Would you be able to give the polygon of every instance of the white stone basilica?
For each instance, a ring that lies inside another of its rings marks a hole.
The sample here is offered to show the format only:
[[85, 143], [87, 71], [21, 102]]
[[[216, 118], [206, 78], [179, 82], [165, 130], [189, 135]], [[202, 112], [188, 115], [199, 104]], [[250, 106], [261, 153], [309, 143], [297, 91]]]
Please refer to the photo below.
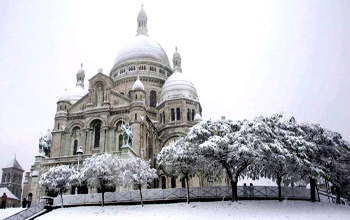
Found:
[[[24, 189], [24, 196], [28, 193], [33, 192], [33, 201], [37, 200], [43, 194], [38, 183], [41, 174], [53, 166], [64, 164], [76, 166], [77, 162], [76, 152], [80, 145], [84, 153], [83, 160], [92, 155], [106, 152], [123, 156], [135, 156], [152, 161], [152, 166], [155, 167], [157, 153], [172, 140], [186, 134], [189, 128], [201, 119], [202, 110], [195, 87], [182, 71], [181, 66], [181, 57], [176, 48], [173, 58], [173, 67], [172, 69], [167, 55], [161, 46], [154, 40], [148, 36], [147, 24], [148, 20], [143, 7], [137, 16], [137, 33], [118, 53], [113, 67], [108, 76], [103, 73], [101, 68], [89, 81], [89, 90], [84, 89], [85, 72], [82, 64], [76, 75], [76, 87], [71, 91], [66, 91], [58, 98], [54, 127], [50, 136], [51, 146], [49, 158], [42, 154], [37, 155], [35, 163], [32, 167], [31, 172], [27, 172]], [[132, 143], [125, 146], [120, 125], [129, 123], [133, 134]], [[167, 177], [161, 175], [152, 185], [152, 187], [171, 187], [172, 181]]]

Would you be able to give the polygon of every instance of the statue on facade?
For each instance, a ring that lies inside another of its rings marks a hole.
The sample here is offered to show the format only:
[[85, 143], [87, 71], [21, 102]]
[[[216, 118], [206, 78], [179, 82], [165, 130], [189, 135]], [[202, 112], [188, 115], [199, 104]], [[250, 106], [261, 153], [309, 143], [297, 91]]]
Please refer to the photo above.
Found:
[[96, 92], [97, 104], [96, 102], [97, 106], [102, 106], [103, 102], [103, 90], [101, 85], [99, 85], [97, 90]]
[[45, 155], [46, 157], [50, 157], [51, 140], [51, 134], [49, 129], [47, 133], [47, 134], [43, 136], [42, 135], [39, 139], [39, 153]]
[[123, 135], [124, 143], [126, 145], [132, 146], [133, 136], [131, 128], [129, 124], [127, 123], [126, 125], [122, 124], [121, 127]]

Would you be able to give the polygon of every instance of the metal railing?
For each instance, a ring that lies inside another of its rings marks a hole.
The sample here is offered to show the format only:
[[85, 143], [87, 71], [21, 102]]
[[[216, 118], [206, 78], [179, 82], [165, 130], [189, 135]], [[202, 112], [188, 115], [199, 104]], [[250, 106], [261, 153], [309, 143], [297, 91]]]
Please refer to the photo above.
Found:
[[31, 207], [21, 211], [4, 219], [5, 220], [20, 220], [29, 219], [32, 217], [34, 217], [46, 211], [45, 207], [46, 203], [47, 202], [39, 202], [39, 203], [32, 206]]
[[[171, 189], [146, 189], [142, 190], [143, 200], [146, 201], [161, 201], [182, 200], [186, 200], [187, 195], [186, 192], [186, 188], [173, 188]], [[243, 199], [278, 199], [278, 188], [273, 186], [256, 186], [252, 187], [248, 186], [245, 188], [242, 186], [238, 186], [238, 198]], [[190, 199], [227, 199], [231, 198], [231, 186], [224, 186], [222, 187], [204, 187], [190, 188]], [[64, 206], [72, 206], [85, 205], [100, 204], [102, 200], [102, 196], [101, 193], [93, 193], [91, 194], [65, 195], [64, 194], [63, 199]], [[130, 190], [132, 191], [116, 192], [105, 192], [105, 203], [115, 203], [136, 202], [140, 202], [140, 195], [138, 190]], [[310, 199], [310, 190], [303, 187], [282, 187], [282, 197], [285, 199], [296, 199], [305, 200]], [[61, 206], [61, 198], [55, 196], [53, 206], [56, 207]]]
[[[334, 195], [326, 191], [320, 190], [318, 190], [318, 193], [321, 201], [326, 202], [328, 201], [330, 203], [335, 203], [336, 205], [337, 196]], [[346, 199], [341, 197], [340, 199], [340, 203], [343, 205], [345, 205], [350, 206], [350, 201]]]

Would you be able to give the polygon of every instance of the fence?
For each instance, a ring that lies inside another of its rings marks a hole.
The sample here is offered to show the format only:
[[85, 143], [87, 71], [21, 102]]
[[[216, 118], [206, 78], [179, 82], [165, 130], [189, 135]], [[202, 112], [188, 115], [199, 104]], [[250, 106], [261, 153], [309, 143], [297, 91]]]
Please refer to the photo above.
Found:
[[29, 208], [28, 208], [17, 213], [4, 219], [5, 220], [17, 220], [30, 219], [43, 213], [46, 212], [46, 209], [44, 208], [46, 204], [46, 202], [41, 202], [39, 203], [34, 205]]
[[[337, 198], [334, 194], [333, 196], [332, 194], [322, 190], [318, 190], [318, 192], [320, 200], [321, 201], [323, 202], [336, 203]], [[340, 203], [343, 205], [345, 205], [350, 206], [350, 201], [346, 199], [341, 197], [340, 199]]]
[[[168, 201], [181, 200], [185, 201], [187, 197], [186, 190], [185, 188], [173, 188], [171, 189], [146, 189], [142, 190], [143, 200], [146, 201], [161, 201], [165, 202]], [[278, 188], [273, 186], [256, 186], [252, 187], [248, 186], [245, 188], [242, 186], [238, 186], [238, 198], [243, 199], [278, 199]], [[194, 200], [209, 199], [231, 199], [231, 187], [227, 186], [225, 187], [204, 187], [190, 188], [190, 199]], [[102, 196], [101, 193], [94, 193], [90, 194], [64, 195], [63, 198], [64, 206], [72, 206], [85, 205], [100, 204], [102, 200]], [[116, 192], [105, 192], [105, 204], [135, 202], [140, 202], [140, 195], [138, 190], [130, 190], [132, 191]], [[282, 197], [285, 199], [296, 199], [305, 200], [310, 199], [310, 190], [303, 187], [282, 187]], [[53, 206], [61, 206], [61, 199], [58, 195], [54, 200]]]

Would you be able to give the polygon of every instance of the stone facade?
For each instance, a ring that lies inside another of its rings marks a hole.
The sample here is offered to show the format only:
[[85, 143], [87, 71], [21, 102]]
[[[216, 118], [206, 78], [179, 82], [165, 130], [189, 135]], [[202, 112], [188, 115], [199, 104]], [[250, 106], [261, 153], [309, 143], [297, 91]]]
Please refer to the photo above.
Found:
[[[84, 91], [84, 84], [85, 72], [82, 64], [77, 74], [76, 87], [71, 93], [66, 91], [60, 96], [57, 106], [54, 128], [51, 133], [52, 137], [50, 157], [38, 155], [30, 173], [26, 174], [25, 187], [26, 193], [33, 192], [33, 202], [37, 202], [42, 193], [38, 184], [41, 175], [51, 167], [63, 164], [77, 166], [77, 159], [76, 152], [80, 145], [84, 152], [83, 161], [92, 155], [106, 152], [119, 155], [123, 157], [132, 155], [151, 161], [152, 166], [156, 168], [156, 154], [171, 141], [185, 135], [190, 127], [201, 120], [202, 109], [194, 86], [182, 71], [181, 66], [181, 57], [176, 48], [173, 58], [173, 68], [171, 68], [168, 58], [162, 47], [148, 36], [147, 27], [147, 15], [142, 8], [137, 18], [137, 35], [121, 49], [108, 77], [101, 68], [89, 81], [88, 91]], [[160, 173], [159, 179], [155, 180], [150, 187], [179, 187], [183, 184], [182, 180], [165, 176]], [[121, 124], [128, 124], [132, 127], [133, 140], [129, 147], [124, 147], [121, 128]], [[203, 186], [209, 183], [200, 177], [191, 179], [191, 186]], [[88, 192], [94, 192], [94, 189], [89, 189]]]

